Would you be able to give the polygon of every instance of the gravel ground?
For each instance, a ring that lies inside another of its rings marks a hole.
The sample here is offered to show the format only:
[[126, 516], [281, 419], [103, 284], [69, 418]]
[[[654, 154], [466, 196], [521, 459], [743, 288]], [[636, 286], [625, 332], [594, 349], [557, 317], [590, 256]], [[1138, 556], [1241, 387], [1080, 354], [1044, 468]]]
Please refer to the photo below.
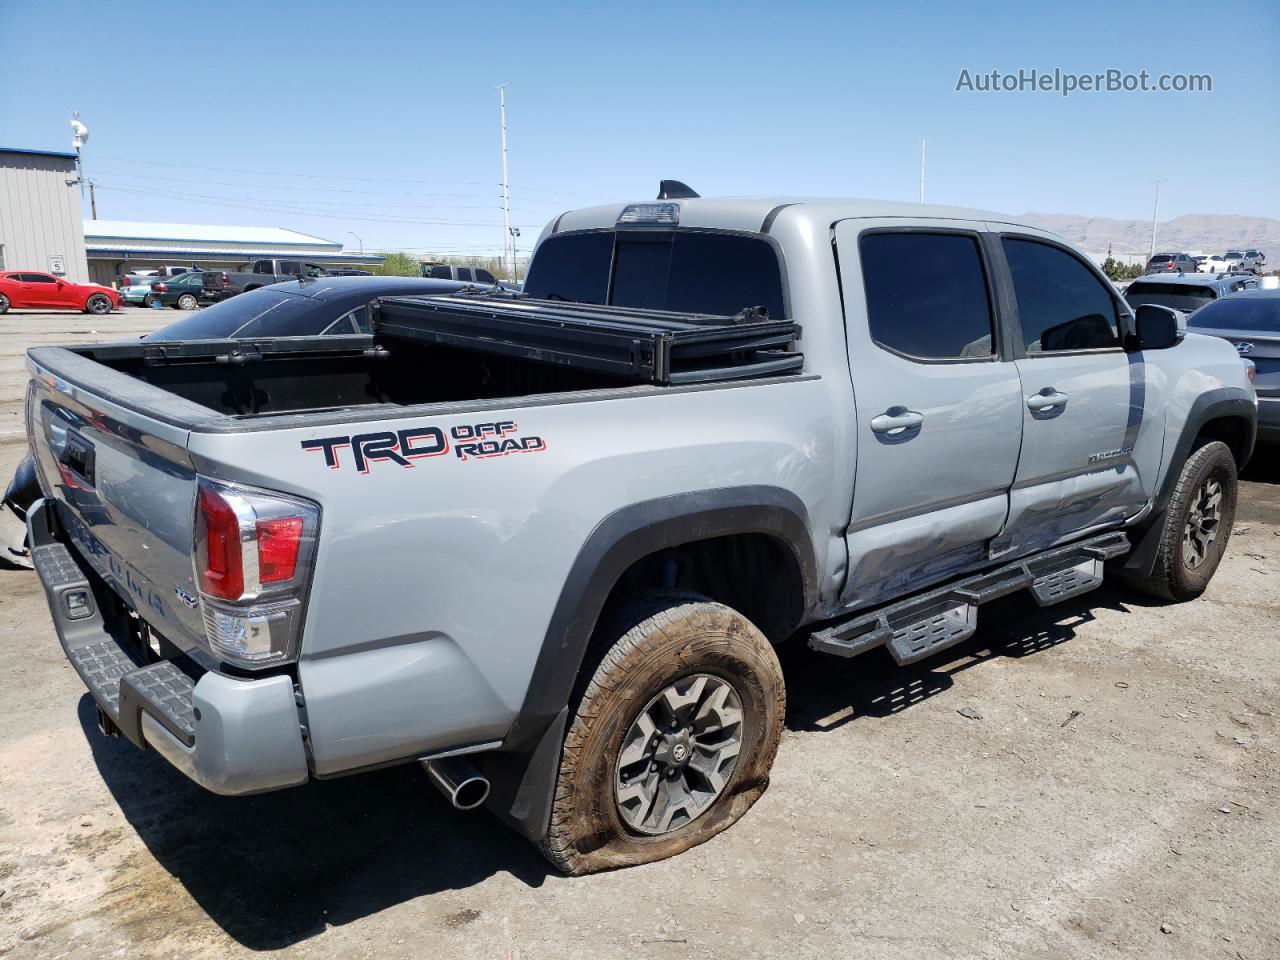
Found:
[[[791, 711], [772, 784], [756, 807], [727, 834], [672, 861], [583, 879], [563, 879], [488, 814], [457, 814], [412, 766], [253, 798], [218, 798], [193, 787], [157, 756], [97, 735], [91, 701], [58, 648], [38, 583], [30, 572], [0, 571], [0, 955], [12, 957], [232, 957], [267, 951], [310, 957], [588, 958], [777, 957], [1280, 958], [1280, 629], [1280, 456], [1251, 467], [1227, 560], [1202, 600], [1162, 606], [1112, 588], [1043, 611], [1017, 597], [986, 608], [975, 639], [913, 668], [897, 669], [880, 653], [844, 662], [792, 648], [783, 654]], [[27, 345], [132, 336], [178, 316], [134, 310], [105, 317], [11, 313], [0, 318], [0, 476], [7, 478], [21, 456], [22, 352]]]

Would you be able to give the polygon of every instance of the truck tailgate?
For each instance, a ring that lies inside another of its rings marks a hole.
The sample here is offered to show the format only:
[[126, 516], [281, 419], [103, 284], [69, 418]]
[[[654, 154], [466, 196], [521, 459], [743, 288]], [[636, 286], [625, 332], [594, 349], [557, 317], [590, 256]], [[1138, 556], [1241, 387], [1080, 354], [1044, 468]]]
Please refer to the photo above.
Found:
[[[28, 432], [45, 493], [58, 503], [58, 515], [76, 549], [138, 614], [167, 639], [184, 651], [203, 644], [204, 636], [192, 563], [196, 478], [187, 450], [188, 430], [178, 418], [212, 416], [212, 411], [162, 392], [63, 349], [37, 349], [29, 354], [33, 374], [27, 406]], [[143, 410], [137, 401], [162, 399], [167, 413], [161, 416]], [[159, 395], [142, 398], [141, 392]]]

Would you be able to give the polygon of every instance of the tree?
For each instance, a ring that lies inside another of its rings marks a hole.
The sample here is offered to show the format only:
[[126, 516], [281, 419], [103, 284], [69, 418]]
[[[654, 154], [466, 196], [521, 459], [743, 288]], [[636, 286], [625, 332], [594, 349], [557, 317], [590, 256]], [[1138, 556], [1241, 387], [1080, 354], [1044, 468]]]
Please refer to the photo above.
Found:
[[413, 277], [419, 275], [419, 265], [417, 259], [405, 253], [399, 252], [386, 252], [379, 255], [384, 256], [384, 263], [370, 267], [371, 273], [381, 276], [400, 276]]

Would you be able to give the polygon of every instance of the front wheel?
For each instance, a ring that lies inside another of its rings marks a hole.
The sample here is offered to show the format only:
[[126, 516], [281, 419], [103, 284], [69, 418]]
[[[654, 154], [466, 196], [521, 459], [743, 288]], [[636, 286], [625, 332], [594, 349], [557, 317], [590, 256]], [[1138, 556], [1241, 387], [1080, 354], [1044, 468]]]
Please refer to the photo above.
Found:
[[99, 315], [104, 315], [109, 313], [113, 307], [111, 301], [106, 295], [96, 294], [88, 298], [86, 305], [86, 311], [92, 314]]
[[785, 686], [778, 661], [768, 641], [750, 621], [727, 606], [690, 594], [663, 594], [625, 609], [604, 638], [610, 644], [581, 697], [565, 741], [548, 829], [540, 845], [545, 856], [565, 873], [582, 874], [665, 859], [708, 840], [737, 821], [763, 793], [780, 740], [785, 710]]
[[1161, 523], [1159, 546], [1150, 575], [1132, 575], [1127, 579], [1130, 585], [1143, 592], [1162, 599], [1180, 601], [1193, 599], [1203, 593], [1222, 560], [1233, 527], [1238, 491], [1237, 469], [1233, 454], [1223, 442], [1213, 441], [1196, 448], [1184, 463]]

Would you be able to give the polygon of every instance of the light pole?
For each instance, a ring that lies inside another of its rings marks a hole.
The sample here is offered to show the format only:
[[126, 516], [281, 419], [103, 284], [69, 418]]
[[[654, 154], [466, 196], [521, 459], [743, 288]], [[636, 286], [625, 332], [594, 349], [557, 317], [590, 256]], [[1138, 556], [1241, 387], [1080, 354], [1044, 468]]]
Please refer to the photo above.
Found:
[[509, 245], [511, 238], [507, 140], [507, 130], [505, 112], [505, 88], [508, 84], [504, 84], [496, 86], [500, 96], [500, 122], [502, 165], [502, 194], [504, 218], [504, 259], [510, 265], [511, 275], [515, 273], [514, 256], [509, 253], [513, 249]]
[[1151, 243], [1148, 261], [1155, 255], [1156, 245], [1156, 238], [1160, 184], [1166, 182], [1167, 178], [1160, 178], [1155, 181], [1155, 197], [1153, 211], [1153, 215], [1151, 239]]
[[512, 278], [513, 282], [519, 282], [518, 267], [518, 256], [517, 241], [521, 234], [520, 227], [509, 227], [508, 232], [511, 238], [511, 246], [512, 258], [511, 262], [512, 270]]
[[922, 205], [925, 201], [925, 169], [926, 147], [926, 139], [921, 137], [920, 160], [919, 201]]
[[362, 257], [363, 254], [363, 243], [362, 238], [353, 231], [346, 231], [358, 240], [359, 244], [359, 252]]

